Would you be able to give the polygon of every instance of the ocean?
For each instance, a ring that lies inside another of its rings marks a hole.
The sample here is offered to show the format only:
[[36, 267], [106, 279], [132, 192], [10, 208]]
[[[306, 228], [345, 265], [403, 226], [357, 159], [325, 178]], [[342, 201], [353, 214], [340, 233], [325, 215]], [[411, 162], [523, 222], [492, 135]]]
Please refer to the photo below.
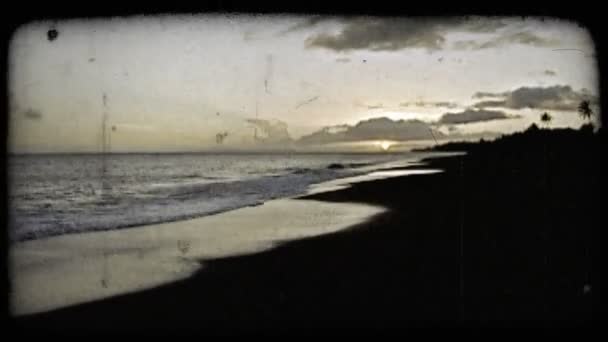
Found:
[[360, 175], [384, 168], [408, 165], [418, 160], [421, 154], [408, 152], [396, 154], [115, 154], [104, 156], [97, 154], [14, 155], [9, 157], [9, 211], [10, 225], [9, 236], [12, 241], [22, 241], [64, 234], [115, 229], [193, 218], [258, 204], [277, 198], [289, 197], [305, 193], [310, 185], [339, 178]]

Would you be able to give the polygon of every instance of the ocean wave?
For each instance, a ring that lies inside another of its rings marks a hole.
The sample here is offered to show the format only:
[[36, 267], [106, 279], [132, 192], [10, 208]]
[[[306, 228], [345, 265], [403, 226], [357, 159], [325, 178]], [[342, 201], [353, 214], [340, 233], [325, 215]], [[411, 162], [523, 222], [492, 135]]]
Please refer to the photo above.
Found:
[[189, 219], [215, 214], [248, 206], [257, 205], [271, 199], [293, 196], [304, 193], [309, 185], [343, 176], [351, 175], [354, 173], [337, 173], [330, 170], [299, 169], [281, 176], [265, 176], [247, 180], [181, 185], [150, 190], [148, 198], [121, 197], [116, 194], [90, 202], [79, 211], [74, 212], [59, 209], [49, 210], [51, 206], [40, 208], [38, 212], [32, 211], [25, 217], [19, 214], [13, 223], [16, 229], [12, 230], [11, 241], [21, 241], [35, 239], [70, 233], [77, 233], [117, 229]]
[[[73, 182], [37, 195], [30, 194], [41, 189], [25, 188], [25, 193], [12, 199], [10, 241], [23, 241], [65, 234], [120, 229], [182, 220], [211, 215], [252, 205], [259, 205], [271, 199], [289, 197], [306, 193], [311, 185], [343, 177], [364, 174], [380, 167], [386, 160], [358, 162], [349, 161], [336, 163], [302, 162], [297, 165], [283, 165], [288, 163], [297, 164], [292, 159], [282, 162], [273, 160], [274, 164], [257, 170], [258, 175], [254, 175], [243, 165], [240, 177], [237, 172], [232, 172], [235, 176], [226, 177], [226, 168], [220, 173], [208, 171], [186, 172], [178, 173], [177, 181], [174, 173], [163, 179], [162, 175], [144, 182], [147, 170], [137, 170], [122, 177], [116, 174], [106, 180], [90, 179], [86, 182]], [[93, 196], [87, 189], [99, 184]], [[140, 179], [125, 183], [125, 179]], [[174, 172], [169, 168], [165, 168], [169, 172]], [[135, 169], [132, 165], [126, 166]]]

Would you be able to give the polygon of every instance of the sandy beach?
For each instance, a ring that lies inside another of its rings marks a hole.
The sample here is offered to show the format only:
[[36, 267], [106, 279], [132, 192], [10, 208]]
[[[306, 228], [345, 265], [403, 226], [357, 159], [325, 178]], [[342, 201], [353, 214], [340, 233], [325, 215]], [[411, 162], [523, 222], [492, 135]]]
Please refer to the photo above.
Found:
[[[386, 207], [352, 203], [337, 203], [289, 198], [269, 201], [259, 206], [247, 207], [201, 218], [118, 230], [66, 235], [17, 243], [11, 247], [12, 313], [18, 315], [37, 313], [145, 289], [186, 278], [205, 266], [205, 260], [249, 254], [267, 250], [287, 241], [328, 234], [362, 223], [387, 211]], [[315, 194], [347, 188], [352, 183], [412, 174], [433, 173], [440, 170], [394, 170], [372, 172], [365, 175], [344, 178], [313, 185], [308, 194]]]
[[[540, 160], [533, 155], [497, 153], [497, 149], [463, 156], [429, 159], [427, 164], [402, 169], [410, 171], [436, 169], [444, 171], [362, 181], [346, 187], [334, 184], [331, 191], [317, 192], [285, 202], [303, 209], [309, 205], [325, 207], [318, 203], [346, 204], [359, 203], [365, 206], [338, 212], [349, 220], [347, 229], [340, 225], [267, 249], [256, 242], [251, 254], [212, 258], [202, 261], [203, 266], [187, 276], [157, 287], [37, 314], [20, 316], [16, 321], [19, 326], [42, 332], [74, 334], [96, 331], [127, 331], [147, 334], [172, 333], [232, 334], [258, 332], [268, 333], [326, 331], [392, 331], [421, 326], [543, 326], [547, 325], [580, 326], [591, 319], [591, 237], [596, 203], [584, 192], [595, 188], [599, 177], [592, 149], [585, 153], [567, 153], [567, 149], [557, 150], [547, 162], [552, 171], [550, 182], [558, 187], [548, 187], [542, 182]], [[166, 240], [168, 253], [178, 256], [175, 238]], [[271, 231], [288, 222], [264, 220]], [[574, 174], [587, 174], [573, 186]], [[299, 213], [292, 211], [288, 216], [298, 217]]]

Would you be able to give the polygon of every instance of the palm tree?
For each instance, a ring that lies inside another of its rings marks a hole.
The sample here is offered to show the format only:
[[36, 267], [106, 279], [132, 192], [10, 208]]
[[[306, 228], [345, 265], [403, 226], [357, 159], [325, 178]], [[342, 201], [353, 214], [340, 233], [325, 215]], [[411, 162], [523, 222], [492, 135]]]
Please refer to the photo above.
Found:
[[593, 112], [593, 111], [590, 107], [590, 103], [588, 100], [581, 101], [578, 107], [578, 111], [581, 117], [586, 120], [590, 120], [592, 116]]
[[549, 124], [552, 120], [552, 116], [546, 112], [542, 114], [540, 119], [547, 127]]

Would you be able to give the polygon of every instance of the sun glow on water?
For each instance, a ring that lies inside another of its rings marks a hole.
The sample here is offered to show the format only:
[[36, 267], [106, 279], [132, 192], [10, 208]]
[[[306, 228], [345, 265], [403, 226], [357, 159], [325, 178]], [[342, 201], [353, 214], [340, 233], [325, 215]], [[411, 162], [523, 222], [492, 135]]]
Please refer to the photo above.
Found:
[[382, 141], [378, 142], [378, 144], [382, 149], [382, 150], [386, 151], [394, 144], [389, 141]]

